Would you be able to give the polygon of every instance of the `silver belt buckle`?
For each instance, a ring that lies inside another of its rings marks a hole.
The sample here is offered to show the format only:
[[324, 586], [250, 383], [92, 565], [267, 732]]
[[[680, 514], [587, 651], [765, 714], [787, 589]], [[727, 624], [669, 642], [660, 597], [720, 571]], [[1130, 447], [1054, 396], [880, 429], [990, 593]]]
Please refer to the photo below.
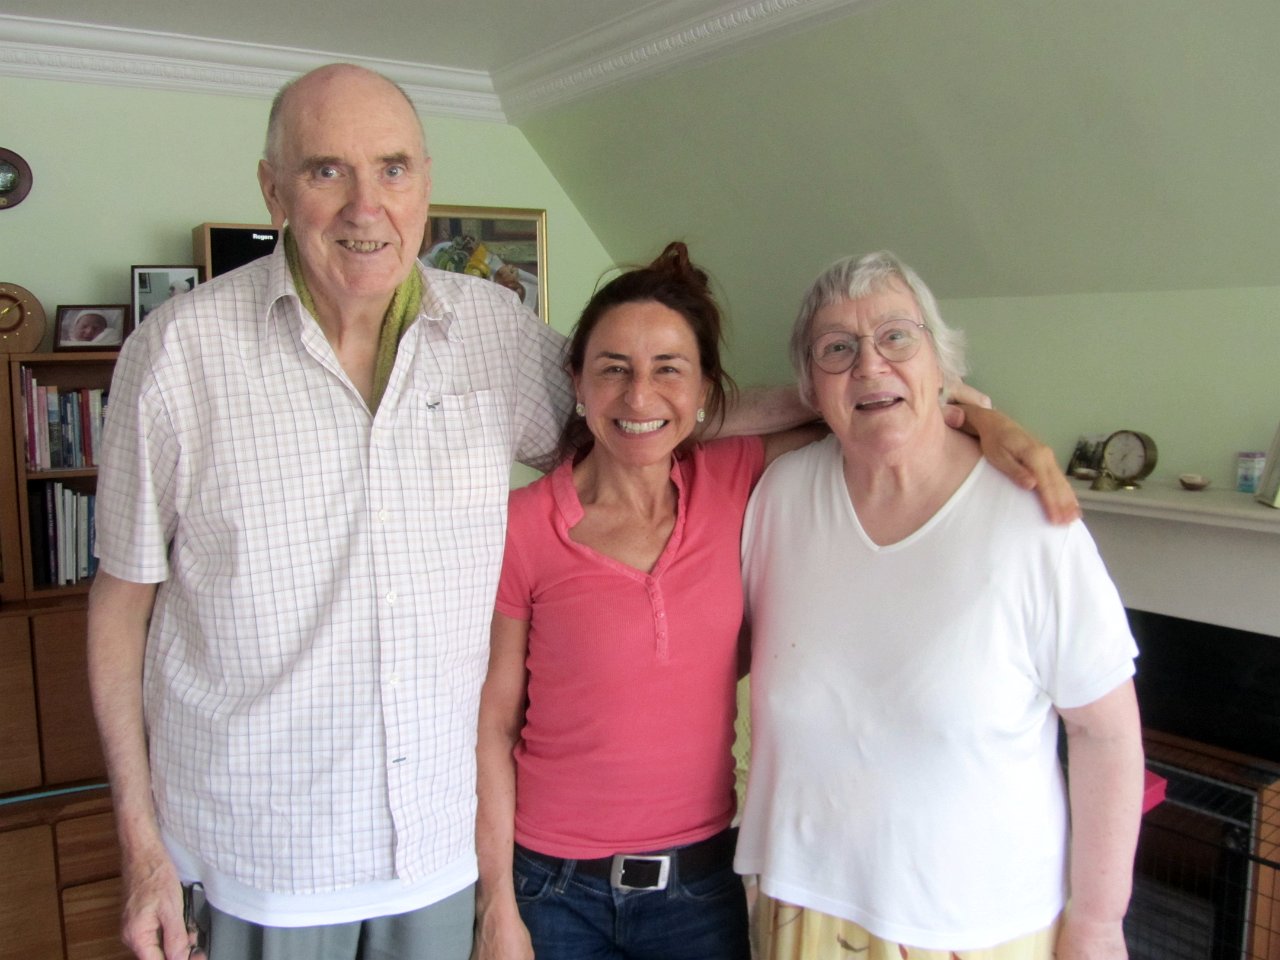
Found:
[[[610, 873], [610, 880], [612, 888], [627, 890], [664, 890], [667, 886], [671, 859], [671, 855], [630, 856], [618, 854], [613, 856]], [[629, 883], [624, 880], [627, 862], [654, 863], [658, 865], [658, 875], [655, 882], [638, 884]]]

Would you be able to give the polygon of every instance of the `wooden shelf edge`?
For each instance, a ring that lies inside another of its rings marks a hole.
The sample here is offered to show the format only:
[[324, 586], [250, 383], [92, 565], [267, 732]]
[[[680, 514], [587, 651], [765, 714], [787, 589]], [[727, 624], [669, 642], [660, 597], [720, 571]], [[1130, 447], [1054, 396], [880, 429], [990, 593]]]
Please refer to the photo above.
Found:
[[20, 354], [8, 354], [7, 358], [11, 364], [41, 364], [68, 361], [75, 363], [89, 361], [114, 361], [118, 359], [119, 350], [69, 351], [48, 351]]
[[87, 605], [87, 589], [71, 593], [60, 593], [56, 595], [21, 598], [0, 602], [0, 617], [26, 617], [36, 614], [84, 610]]
[[51, 825], [67, 819], [112, 811], [112, 806], [109, 788], [103, 782], [97, 781], [43, 793], [28, 792], [0, 798], [0, 832], [32, 826]]

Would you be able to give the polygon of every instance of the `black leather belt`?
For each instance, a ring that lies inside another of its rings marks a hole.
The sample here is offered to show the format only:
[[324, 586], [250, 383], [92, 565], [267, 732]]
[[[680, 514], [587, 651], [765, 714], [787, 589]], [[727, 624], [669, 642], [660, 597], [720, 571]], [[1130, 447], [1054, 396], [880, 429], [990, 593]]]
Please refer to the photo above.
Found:
[[[696, 881], [731, 864], [736, 844], [737, 828], [729, 828], [711, 837], [673, 850], [634, 854], [618, 854], [608, 857], [573, 861], [574, 871], [583, 875], [608, 880], [617, 889], [642, 890], [666, 889], [672, 864], [676, 865], [681, 878], [686, 881]], [[545, 855], [516, 843], [516, 851], [551, 870], [560, 871], [567, 859]]]

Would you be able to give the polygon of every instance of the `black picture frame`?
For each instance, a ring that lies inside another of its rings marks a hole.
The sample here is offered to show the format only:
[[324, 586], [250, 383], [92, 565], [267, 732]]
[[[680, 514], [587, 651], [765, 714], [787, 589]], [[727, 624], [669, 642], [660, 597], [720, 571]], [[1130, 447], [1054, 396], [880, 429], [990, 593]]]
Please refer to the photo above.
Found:
[[77, 351], [118, 350], [133, 328], [130, 304], [114, 304], [110, 305], [61, 305], [57, 308], [53, 349], [57, 351]]
[[192, 264], [173, 265], [135, 265], [131, 267], [131, 329], [137, 329], [151, 311], [173, 296], [188, 292], [204, 280], [202, 267]]

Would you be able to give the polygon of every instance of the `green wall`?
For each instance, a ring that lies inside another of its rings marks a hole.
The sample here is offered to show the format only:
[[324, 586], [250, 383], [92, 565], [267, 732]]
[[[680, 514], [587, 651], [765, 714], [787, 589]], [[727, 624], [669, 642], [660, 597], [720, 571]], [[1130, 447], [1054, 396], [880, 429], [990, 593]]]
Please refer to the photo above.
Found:
[[[34, 169], [34, 188], [22, 205], [0, 213], [0, 280], [20, 283], [40, 297], [52, 322], [58, 304], [129, 302], [130, 265], [191, 263], [191, 227], [206, 221], [262, 223], [268, 219], [255, 178], [269, 104], [268, 100], [0, 77], [0, 144], [23, 155]], [[433, 199], [439, 203], [540, 208], [548, 210], [549, 296], [551, 323], [567, 330], [610, 259], [582, 216], [518, 129], [503, 124], [426, 117], [428, 139], [433, 158]]]
[[1280, 367], [1280, 286], [1272, 287], [1106, 294], [1078, 294], [1049, 297], [950, 300], [940, 304], [945, 318], [968, 333], [973, 382], [995, 395], [999, 405], [1015, 413], [1054, 447], [1064, 465], [1079, 433], [1106, 433], [1126, 426], [1149, 433], [1160, 449], [1156, 476], [1173, 477], [1182, 472], [1202, 472], [1225, 490], [1234, 487], [1236, 451], [1267, 449], [1280, 423], [1280, 401], [1273, 390]]
[[1272, 0], [883, 0], [821, 27], [561, 106], [520, 124], [616, 260], [648, 257], [670, 238], [683, 238], [719, 282], [734, 322], [732, 366], [745, 384], [788, 377], [783, 345], [799, 295], [814, 275], [835, 257], [888, 246], [917, 268], [972, 341], [973, 381], [1053, 444], [1064, 464], [1078, 433], [1133, 427], [1152, 433], [1162, 448], [1161, 472], [1201, 471], [1220, 484], [1232, 482], [1235, 450], [1266, 448], [1280, 418], [1271, 390], [1280, 353], [1280, 116], [1280, 5]]

